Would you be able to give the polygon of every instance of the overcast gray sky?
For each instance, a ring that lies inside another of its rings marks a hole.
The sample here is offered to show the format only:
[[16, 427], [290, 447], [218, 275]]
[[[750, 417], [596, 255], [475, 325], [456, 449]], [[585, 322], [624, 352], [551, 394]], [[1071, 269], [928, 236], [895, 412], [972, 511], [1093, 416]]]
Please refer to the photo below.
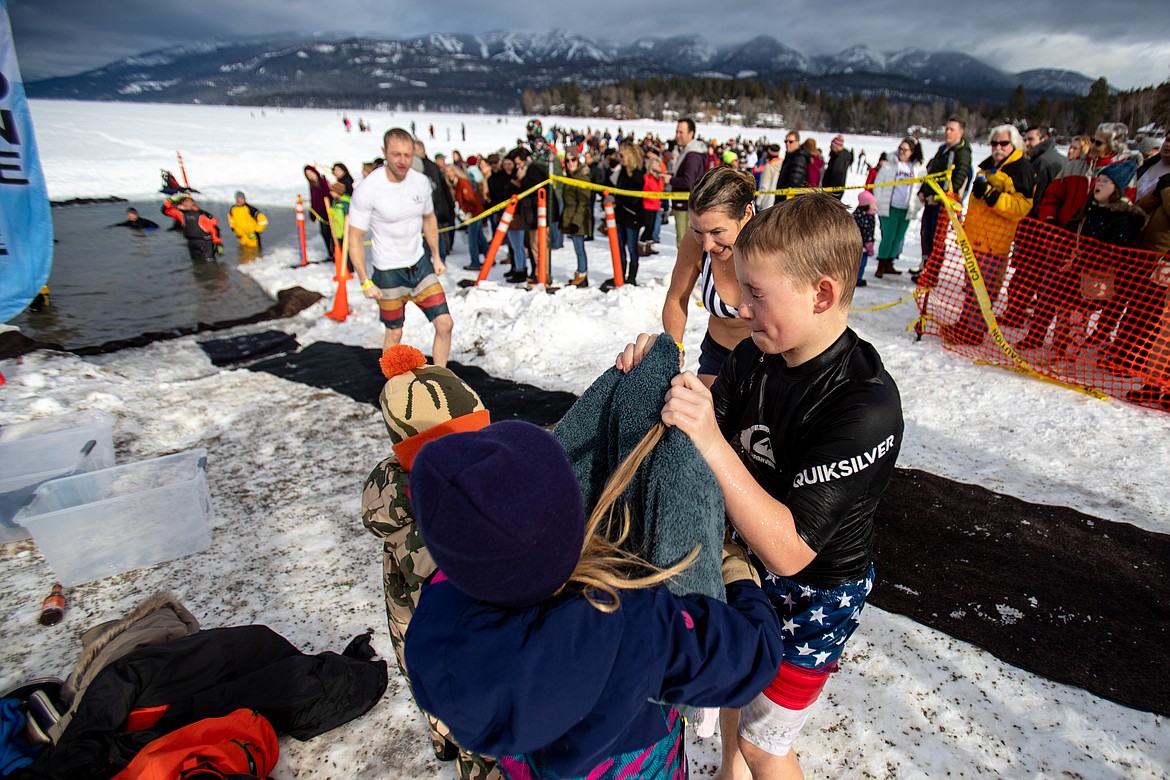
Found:
[[1166, 0], [1038, 0], [1010, 4], [1001, 0], [957, 2], [886, 0], [824, 4], [827, 13], [813, 13], [807, 0], [740, 0], [727, 3], [693, 0], [641, 3], [632, 22], [629, 0], [587, 0], [567, 4], [542, 0], [442, 0], [438, 2], [347, 0], [215, 0], [7, 0], [18, 55], [25, 81], [83, 72], [132, 54], [215, 37], [284, 32], [310, 33], [325, 31], [399, 39], [432, 32], [483, 32], [500, 29], [540, 31], [556, 26], [592, 37], [627, 42], [643, 34], [666, 35], [699, 33], [715, 44], [739, 42], [764, 33], [807, 55], [833, 53], [861, 43], [881, 52], [915, 46], [927, 49], [966, 51], [1008, 72], [1039, 68], [1066, 68], [1094, 77], [1103, 76], [1120, 89], [1157, 84], [1170, 78], [1170, 14]]

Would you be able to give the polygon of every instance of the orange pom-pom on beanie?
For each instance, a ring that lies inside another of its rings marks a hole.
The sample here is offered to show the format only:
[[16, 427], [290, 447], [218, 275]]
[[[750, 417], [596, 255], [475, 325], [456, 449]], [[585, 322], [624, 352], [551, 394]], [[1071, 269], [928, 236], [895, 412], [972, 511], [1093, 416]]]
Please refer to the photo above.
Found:
[[399, 344], [390, 347], [384, 350], [379, 362], [384, 376], [389, 380], [404, 373], [426, 365], [426, 359], [422, 352], [415, 347]]

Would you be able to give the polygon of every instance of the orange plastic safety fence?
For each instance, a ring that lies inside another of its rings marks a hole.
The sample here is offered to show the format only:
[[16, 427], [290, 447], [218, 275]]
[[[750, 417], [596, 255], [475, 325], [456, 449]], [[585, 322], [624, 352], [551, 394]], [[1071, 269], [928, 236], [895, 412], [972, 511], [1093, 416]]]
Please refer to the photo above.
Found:
[[919, 332], [939, 336], [947, 349], [993, 364], [1034, 373], [1068, 385], [1155, 408], [1170, 410], [1170, 257], [1153, 252], [1122, 247], [1033, 219], [1014, 217], [973, 200], [962, 223], [978, 274], [985, 287], [1000, 338], [996, 338], [985, 317], [968, 272], [967, 261], [944, 208], [940, 214], [933, 249], [918, 280]]

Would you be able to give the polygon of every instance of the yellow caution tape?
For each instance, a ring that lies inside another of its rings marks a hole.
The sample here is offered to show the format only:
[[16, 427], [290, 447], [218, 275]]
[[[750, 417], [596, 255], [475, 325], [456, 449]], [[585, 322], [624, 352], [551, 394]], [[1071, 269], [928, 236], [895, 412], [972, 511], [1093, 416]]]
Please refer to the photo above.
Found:
[[1038, 372], [1029, 365], [1008, 341], [1004, 333], [1000, 329], [992, 308], [992, 304], [974, 253], [964, 228], [958, 217], [955, 204], [943, 191], [934, 180], [928, 178], [927, 184], [936, 192], [939, 201], [945, 208], [955, 234], [956, 242], [963, 256], [965, 269], [971, 282], [983, 317], [992, 338], [1002, 351], [1015, 365], [1009, 369], [1025, 375], [1062, 386], [1103, 400], [1109, 397], [1095, 389], [1062, 381]]
[[915, 299], [913, 294], [899, 300], [889, 303], [867, 308], [859, 308], [851, 307], [849, 312], [874, 312], [894, 307]]
[[[480, 214], [455, 225], [438, 229], [440, 233], [452, 231], [482, 220], [507, 208], [510, 201], [509, 199], [486, 209]], [[536, 191], [549, 184], [552, 179], [561, 178], [553, 176], [533, 186], [527, 190], [515, 196], [519, 200], [520, 200], [536, 192]]]
[[[666, 200], [688, 200], [691, 192], [633, 191], [557, 175], [551, 175], [549, 180], [569, 186], [600, 192], [608, 192], [612, 194], [638, 198]], [[904, 179], [878, 184], [812, 188], [806, 187], [756, 191], [755, 195], [768, 194], [790, 196], [818, 191], [831, 192], [841, 192], [854, 189], [869, 189], [925, 182], [942, 179], [949, 179], [952, 167], [944, 171], [913, 179]]]
[[[583, 181], [579, 179], [552, 174], [547, 179], [517, 195], [517, 199], [523, 199], [552, 182], [587, 190], [637, 198], [677, 201], [684, 201], [690, 198], [690, 192], [634, 191], [621, 189], [606, 185]], [[768, 194], [791, 196], [817, 191], [832, 192], [841, 192], [854, 189], [868, 189], [917, 183], [923, 183], [945, 178], [949, 180], [951, 169], [941, 172], [914, 179], [905, 179], [878, 184], [845, 186], [828, 188], [789, 188], [778, 190], [756, 191], [755, 195]], [[440, 233], [456, 230], [486, 218], [506, 208], [509, 201], [504, 201], [489, 208], [478, 215], [452, 226], [440, 228]]]

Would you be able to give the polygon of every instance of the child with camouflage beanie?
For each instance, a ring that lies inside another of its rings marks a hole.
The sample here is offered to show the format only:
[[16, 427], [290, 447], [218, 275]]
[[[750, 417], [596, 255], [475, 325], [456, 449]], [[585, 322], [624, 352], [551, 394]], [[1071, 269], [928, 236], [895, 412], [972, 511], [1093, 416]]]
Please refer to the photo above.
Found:
[[[378, 399], [392, 444], [393, 454], [378, 463], [365, 482], [362, 495], [362, 523], [371, 533], [383, 540], [383, 580], [389, 630], [401, 673], [407, 677], [404, 649], [404, 635], [417, 606], [421, 585], [437, 568], [419, 535], [408, 491], [409, 475], [414, 459], [423, 445], [448, 433], [477, 430], [490, 424], [489, 414], [475, 392], [446, 368], [430, 366], [420, 351], [407, 345], [396, 345], [384, 350], [380, 363], [387, 381]], [[439, 760], [457, 760], [459, 776], [465, 780], [492, 780], [503, 777], [495, 760], [459, 749], [444, 724], [425, 713], [434, 750]]]

